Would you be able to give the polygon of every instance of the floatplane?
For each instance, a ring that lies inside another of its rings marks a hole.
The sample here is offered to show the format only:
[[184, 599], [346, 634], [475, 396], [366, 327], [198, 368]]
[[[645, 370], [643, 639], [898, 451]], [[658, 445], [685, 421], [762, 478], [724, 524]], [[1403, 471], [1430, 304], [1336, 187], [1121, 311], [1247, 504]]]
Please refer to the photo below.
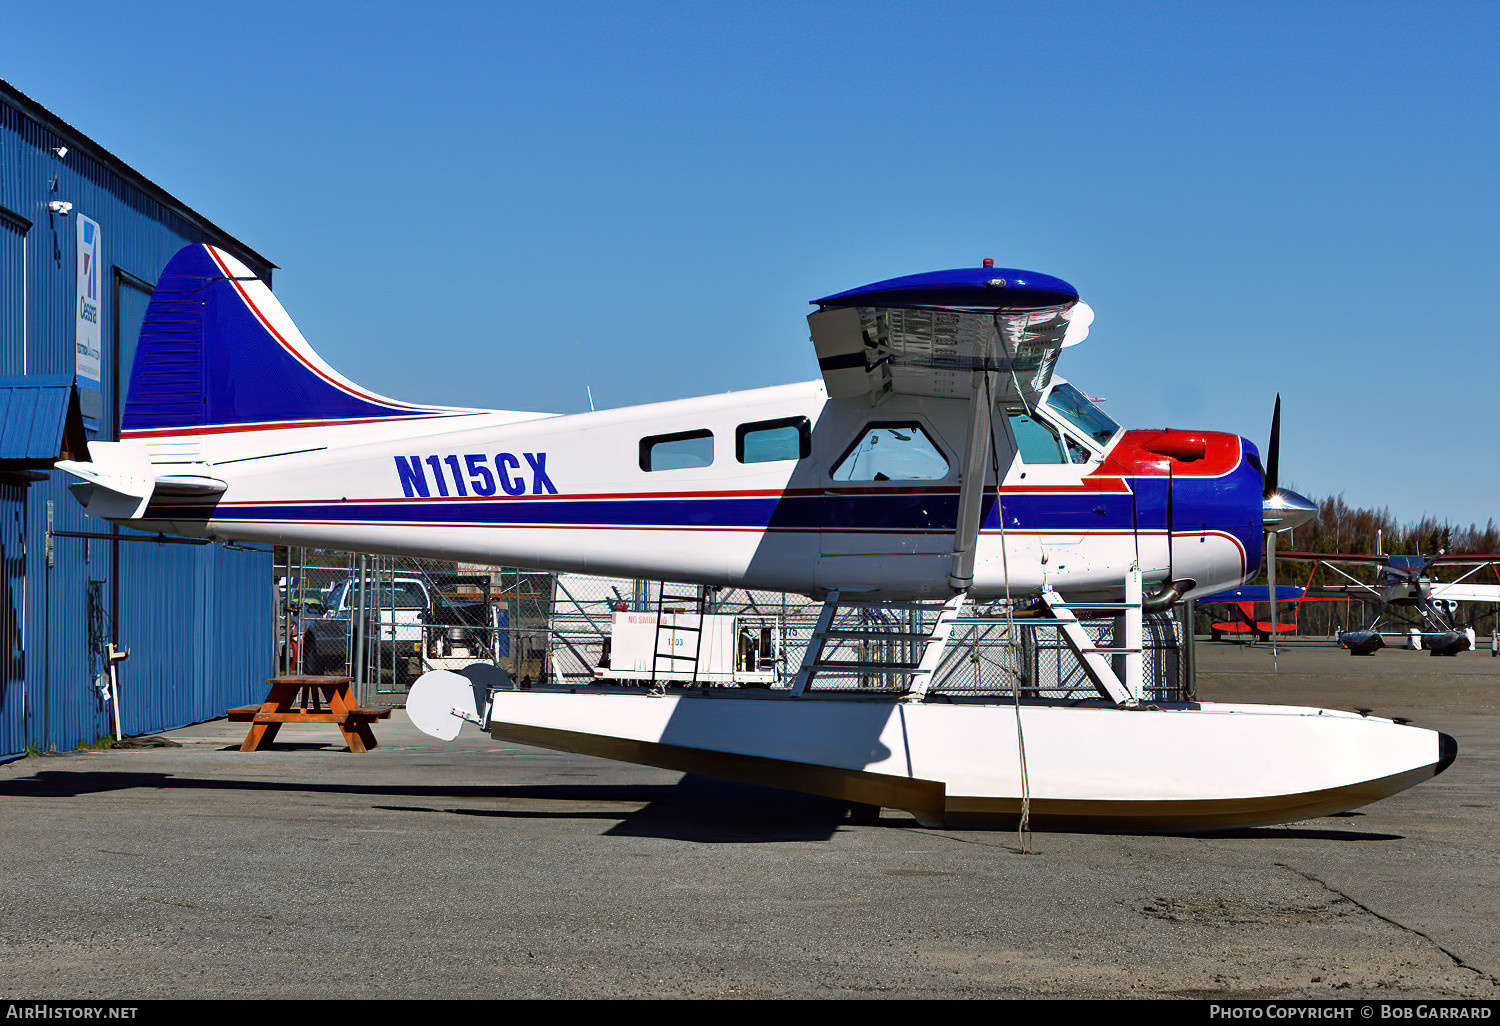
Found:
[[[1246, 582], [1259, 571], [1266, 537], [1307, 521], [1312, 503], [1276, 484], [1276, 425], [1265, 468], [1250, 440], [1217, 431], [1124, 430], [1079, 388], [1053, 374], [1061, 350], [1085, 339], [1094, 314], [1068, 282], [1042, 274], [985, 265], [895, 278], [817, 299], [808, 320], [822, 378], [803, 383], [572, 415], [414, 405], [370, 393], [335, 371], [313, 351], [266, 285], [228, 252], [199, 244], [180, 251], [162, 272], [140, 332], [119, 441], [90, 443], [90, 461], [60, 462], [88, 513], [139, 529], [223, 539], [405, 554], [492, 564], [802, 593], [824, 601], [816, 632], [791, 687], [749, 693], [483, 687], [443, 670], [422, 677], [408, 696], [413, 721], [442, 737], [473, 721], [500, 739], [779, 786], [912, 812], [921, 823], [939, 826], [977, 815], [1102, 830], [1194, 831], [1291, 821], [1350, 809], [1403, 790], [1444, 770], [1457, 752], [1452, 737], [1391, 720], [1325, 709], [1147, 700], [1142, 684], [1141, 619], [1181, 601]], [[930, 669], [950, 631], [984, 601], [1043, 612], [1071, 646], [1099, 694], [1087, 700], [929, 701]], [[839, 605], [926, 600], [943, 609], [901, 694], [855, 695], [813, 687]], [[1081, 630], [1079, 612], [1101, 608], [1124, 621], [1123, 643], [1104, 650]]]
[[[1369, 656], [1385, 646], [1384, 625], [1405, 627], [1398, 637], [1415, 638], [1435, 656], [1455, 656], [1474, 647], [1473, 627], [1464, 628], [1456, 619], [1461, 603], [1477, 603], [1492, 607], [1500, 601], [1500, 585], [1469, 580], [1489, 569], [1500, 581], [1500, 552], [1448, 552], [1445, 545], [1432, 555], [1383, 554], [1378, 538], [1375, 554], [1286, 551], [1282, 558], [1313, 563], [1313, 573], [1323, 566], [1340, 575], [1344, 581], [1324, 584], [1322, 590], [1360, 599], [1375, 607], [1365, 625], [1338, 633], [1339, 644], [1356, 656]], [[1373, 585], [1340, 568], [1350, 564], [1375, 569]], [[1434, 571], [1438, 568], [1468, 567], [1467, 571], [1448, 581], [1438, 580]], [[1415, 621], [1401, 614], [1415, 614]]]

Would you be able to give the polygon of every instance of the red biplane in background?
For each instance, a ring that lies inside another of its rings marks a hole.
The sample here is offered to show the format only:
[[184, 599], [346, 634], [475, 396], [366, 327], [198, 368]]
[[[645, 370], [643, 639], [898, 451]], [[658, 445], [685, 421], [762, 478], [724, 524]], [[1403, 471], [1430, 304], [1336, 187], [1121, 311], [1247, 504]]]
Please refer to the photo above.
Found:
[[[1297, 626], [1294, 612], [1290, 622], [1283, 622], [1285, 618], [1279, 617], [1275, 623], [1260, 620], [1256, 615], [1256, 605], [1271, 603], [1271, 589], [1264, 585], [1234, 588], [1200, 600], [1201, 605], [1224, 605], [1227, 610], [1226, 618], [1211, 623], [1211, 637], [1213, 641], [1223, 641], [1225, 635], [1252, 635], [1256, 640], [1267, 641], [1274, 634], [1295, 632]], [[1275, 588], [1275, 600], [1277, 604], [1293, 603], [1299, 605], [1305, 596], [1305, 589], [1290, 585], [1281, 585]]]
[[1305, 588], [1292, 585], [1276, 586], [1274, 606], [1283, 608], [1289, 605], [1293, 608], [1289, 616], [1275, 608], [1270, 609], [1270, 620], [1261, 620], [1256, 613], [1256, 606], [1261, 605], [1272, 606], [1271, 589], [1264, 584], [1230, 589], [1200, 600], [1201, 605], [1224, 605], [1227, 610], [1225, 618], [1211, 623], [1211, 640], [1216, 641], [1224, 640], [1225, 635], [1248, 635], [1259, 641], [1268, 641], [1275, 635], [1294, 633], [1298, 628], [1297, 617], [1302, 603], [1310, 601], [1348, 601], [1344, 596], [1309, 596]]

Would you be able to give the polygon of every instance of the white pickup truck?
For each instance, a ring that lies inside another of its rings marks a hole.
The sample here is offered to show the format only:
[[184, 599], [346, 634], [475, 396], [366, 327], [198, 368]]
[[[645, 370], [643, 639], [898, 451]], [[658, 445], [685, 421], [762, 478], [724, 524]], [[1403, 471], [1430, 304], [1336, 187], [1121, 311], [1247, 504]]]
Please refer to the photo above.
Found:
[[406, 684], [427, 669], [493, 658], [496, 625], [489, 604], [489, 581], [483, 575], [442, 575], [432, 578], [399, 575], [368, 580], [363, 590], [354, 578], [345, 578], [332, 588], [323, 612], [304, 618], [301, 657], [304, 673], [351, 673], [349, 654], [351, 642], [361, 644], [356, 634], [368, 639], [372, 672], [393, 672], [396, 684]]

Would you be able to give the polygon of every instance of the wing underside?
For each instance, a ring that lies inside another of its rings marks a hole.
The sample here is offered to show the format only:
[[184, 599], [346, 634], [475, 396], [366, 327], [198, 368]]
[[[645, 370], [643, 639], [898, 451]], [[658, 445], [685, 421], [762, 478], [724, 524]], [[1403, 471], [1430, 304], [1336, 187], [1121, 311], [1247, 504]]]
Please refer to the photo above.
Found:
[[1467, 602], [1500, 603], [1500, 585], [1481, 585], [1458, 583], [1447, 585], [1434, 582], [1431, 592], [1431, 598]]
[[1084, 339], [1093, 311], [1077, 300], [1051, 307], [1015, 311], [849, 306], [822, 309], [808, 316], [812, 337], [828, 392], [834, 398], [889, 393], [944, 398], [971, 399], [975, 371], [993, 371], [997, 399], [1032, 402], [1048, 385], [1061, 349]]

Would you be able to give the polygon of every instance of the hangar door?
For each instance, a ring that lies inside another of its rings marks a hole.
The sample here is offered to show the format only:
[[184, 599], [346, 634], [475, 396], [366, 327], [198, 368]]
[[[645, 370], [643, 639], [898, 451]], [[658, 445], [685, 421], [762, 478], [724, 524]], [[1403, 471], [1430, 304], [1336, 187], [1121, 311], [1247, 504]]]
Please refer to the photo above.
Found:
[[[23, 643], [22, 631], [26, 573], [25, 538], [26, 484], [0, 480], [0, 756], [17, 754], [26, 748]], [[0, 208], [0, 355], [0, 374], [20, 374], [25, 331], [24, 317], [25, 253], [24, 248], [26, 225]]]
[[[178, 725], [188, 718], [180, 713], [186, 696], [180, 693], [196, 686], [197, 611], [200, 587], [195, 546], [136, 542], [113, 542], [110, 605], [110, 632], [116, 644], [131, 650], [131, 658], [122, 667], [122, 712], [126, 734]], [[118, 438], [134, 353], [152, 290], [146, 282], [116, 268], [114, 275], [115, 316], [113, 334], [107, 349], [113, 366], [104, 368], [107, 395], [105, 416], [113, 438]], [[112, 534], [140, 534], [114, 526]]]

